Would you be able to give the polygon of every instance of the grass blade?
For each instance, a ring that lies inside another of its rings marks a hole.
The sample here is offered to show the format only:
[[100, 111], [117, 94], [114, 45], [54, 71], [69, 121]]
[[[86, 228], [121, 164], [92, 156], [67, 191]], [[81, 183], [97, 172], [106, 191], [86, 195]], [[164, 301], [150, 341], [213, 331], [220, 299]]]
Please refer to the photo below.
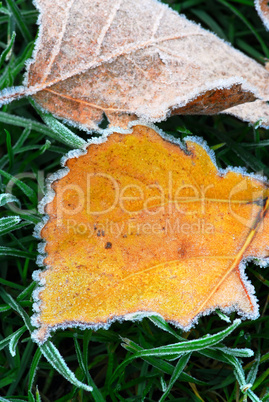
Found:
[[0, 68], [1, 68], [6, 59], [7, 56], [11, 50], [14, 44], [15, 39], [16, 35], [16, 34], [14, 31], [9, 42], [5, 50], [1, 53], [0, 58]]
[[258, 33], [257, 31], [244, 16], [242, 13], [237, 10], [237, 8], [228, 3], [226, 0], [217, 0], [220, 2], [230, 9], [236, 16], [240, 18], [255, 36], [259, 42], [266, 56], [269, 57], [269, 52], [267, 47], [261, 37]]
[[76, 352], [78, 359], [79, 364], [84, 374], [88, 381], [88, 383], [92, 389], [92, 391], [91, 395], [96, 402], [105, 402], [105, 400], [97, 387], [93, 381], [91, 377], [87, 368], [84, 363], [83, 358], [83, 356], [81, 352], [77, 338], [75, 337], [74, 339]]
[[29, 201], [35, 202], [36, 200], [36, 195], [34, 191], [27, 185], [20, 180], [8, 173], [0, 169], [0, 175], [4, 176], [5, 178], [9, 180], [9, 182], [13, 183], [18, 186], [23, 193], [31, 200]]
[[14, 333], [13, 333], [9, 343], [9, 350], [12, 357], [14, 357], [16, 354], [16, 350], [17, 344], [20, 338], [26, 330], [26, 326], [24, 326], [22, 327]]
[[252, 366], [247, 376], [247, 380], [246, 378], [247, 383], [255, 384], [254, 383], [257, 376], [259, 366], [260, 362], [260, 357], [258, 357]]
[[[202, 338], [189, 341], [185, 341], [178, 343], [152, 349], [145, 349], [141, 352], [137, 352], [133, 358], [139, 357], [158, 356], [169, 356], [174, 354], [187, 353], [214, 346], [221, 341], [235, 330], [241, 323], [241, 319], [236, 319], [228, 328], [214, 335], [206, 336]], [[121, 345], [127, 348], [127, 346], [130, 351], [132, 342], [127, 339], [124, 339], [124, 344]]]
[[155, 316], [150, 316], [148, 317], [150, 321], [154, 323], [156, 326], [169, 333], [175, 337], [180, 340], [184, 340], [186, 339], [182, 337], [177, 334], [163, 318], [163, 317], [157, 315]]
[[159, 402], [163, 402], [169, 394], [174, 384], [175, 383], [187, 364], [191, 355], [191, 353], [188, 353], [180, 358], [178, 362], [170, 379], [170, 381], [166, 390], [160, 399]]
[[0, 350], [1, 350], [8, 346], [12, 337], [15, 334], [13, 334], [9, 335], [9, 336], [5, 338], [0, 341]]
[[29, 373], [28, 391], [29, 392], [30, 390], [30, 393], [33, 386], [35, 376], [40, 359], [42, 355], [41, 350], [38, 348], [36, 351], [36, 352], [32, 361], [31, 367]]
[[245, 348], [240, 349], [236, 348], [220, 347], [216, 347], [215, 350], [219, 350], [223, 352], [228, 355], [229, 355], [236, 357], [241, 357], [239, 358], [247, 357], [245, 358], [251, 357], [255, 354], [254, 353], [251, 349]]
[[[147, 362], [161, 371], [167, 374], [172, 375], [174, 371], [174, 366], [162, 359], [154, 357], [143, 357], [143, 360]], [[132, 357], [128, 358], [119, 365], [116, 370], [113, 374], [110, 381], [110, 385], [114, 383], [116, 380], [119, 375], [120, 377], [121, 372], [123, 372], [127, 364], [129, 364], [129, 361], [132, 361]], [[194, 383], [200, 385], [208, 385], [205, 382], [198, 380], [192, 376], [186, 373], [182, 372], [180, 377], [181, 381], [184, 381]], [[136, 351], [142, 351], [143, 349], [142, 347], [132, 342], [132, 344]]]
[[2, 235], [13, 230], [14, 230], [21, 220], [22, 219], [18, 216], [9, 216], [11, 217], [6, 217], [0, 218], [0, 235]]
[[9, 164], [10, 168], [12, 168], [14, 164], [14, 155], [12, 146], [11, 141], [11, 137], [9, 132], [5, 129], [6, 137], [6, 143], [8, 155], [9, 160]]
[[[61, 375], [74, 385], [85, 390], [89, 392], [92, 391], [92, 387], [85, 384], [81, 382], [76, 378], [74, 374], [68, 367], [65, 362], [63, 358], [60, 354], [57, 348], [49, 341], [48, 341], [39, 347], [41, 352], [54, 369], [58, 371]], [[0, 294], [5, 302], [13, 309], [19, 314], [20, 314], [26, 326], [30, 333], [32, 333], [34, 329], [30, 321], [29, 317], [19, 304], [6, 292], [2, 289], [0, 289]]]
[[7, 293], [3, 288], [0, 288], [0, 295], [4, 301], [6, 303], [21, 316], [29, 332], [31, 333], [33, 330], [34, 329], [30, 322], [30, 318], [20, 305], [20, 304], [15, 301], [12, 297], [12, 296]]
[[0, 256], [10, 256], [26, 258], [32, 259], [36, 259], [37, 255], [37, 253], [28, 252], [28, 251], [19, 250], [14, 248], [2, 246], [0, 246]]
[[74, 374], [68, 367], [65, 362], [63, 358], [60, 354], [58, 350], [53, 344], [52, 342], [48, 341], [39, 347], [43, 355], [53, 368], [59, 372], [65, 379], [77, 387], [85, 390], [86, 391], [90, 392], [94, 389], [92, 387], [81, 382], [76, 378]]
[[20, 206], [21, 206], [20, 201], [13, 195], [9, 193], [2, 193], [4, 194], [0, 194], [0, 207], [6, 205], [6, 204], [11, 202], [11, 203], [15, 202]]
[[20, 11], [14, 0], [6, 0], [7, 3], [12, 13], [21, 32], [25, 40], [28, 42], [32, 40], [32, 36], [26, 24], [25, 23]]
[[63, 124], [49, 113], [41, 111], [40, 108], [38, 108], [34, 102], [31, 102], [32, 106], [33, 106], [50, 129], [56, 134], [58, 141], [63, 142], [70, 146], [74, 148], [79, 148], [83, 147], [86, 143], [87, 142], [75, 134]]
[[255, 394], [254, 393], [250, 388], [247, 392], [247, 396], [249, 397], [251, 401], [256, 402], [262, 402], [262, 400]]

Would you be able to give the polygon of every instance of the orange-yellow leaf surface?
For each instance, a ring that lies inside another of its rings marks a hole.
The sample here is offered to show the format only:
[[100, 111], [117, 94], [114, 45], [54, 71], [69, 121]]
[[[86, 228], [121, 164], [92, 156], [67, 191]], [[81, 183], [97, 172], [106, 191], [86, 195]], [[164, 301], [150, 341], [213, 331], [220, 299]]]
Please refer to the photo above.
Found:
[[251, 257], [266, 258], [269, 253], [269, 220], [267, 216], [269, 190], [267, 184], [260, 179], [235, 170], [219, 171], [206, 147], [193, 137], [187, 138], [185, 150], [164, 135], [160, 136], [151, 128], [144, 126], [134, 126], [131, 134], [113, 134], [88, 146], [87, 152], [80, 156], [72, 154], [66, 163], [68, 170], [51, 183], [56, 196], [49, 193], [45, 207], [48, 219], [41, 231], [41, 236], [45, 243], [44, 265], [48, 268], [35, 274], [41, 285], [35, 308], [39, 311], [34, 320], [38, 328], [35, 338], [42, 343], [49, 334], [50, 330], [59, 327], [82, 325], [97, 327], [120, 317], [132, 318], [135, 313], [157, 313], [181, 328], [189, 328], [201, 313], [210, 311], [218, 307], [227, 311], [237, 310], [247, 317], [253, 318], [257, 316], [257, 307], [252, 287], [246, 280], [243, 261]]
[[39, 19], [40, 27], [33, 58], [28, 62], [24, 87], [4, 90], [0, 95], [0, 104], [8, 102], [19, 96], [31, 94], [39, 105], [56, 116], [88, 129], [98, 129], [97, 125], [106, 113], [110, 126], [126, 128], [129, 122], [140, 118], [152, 122], [163, 120], [172, 114], [216, 114], [225, 110], [243, 120], [253, 123], [259, 121], [265, 127], [269, 126], [269, 73], [263, 66], [234, 48], [213, 34], [156, 0], [36, 0], [35, 3], [40, 13]]

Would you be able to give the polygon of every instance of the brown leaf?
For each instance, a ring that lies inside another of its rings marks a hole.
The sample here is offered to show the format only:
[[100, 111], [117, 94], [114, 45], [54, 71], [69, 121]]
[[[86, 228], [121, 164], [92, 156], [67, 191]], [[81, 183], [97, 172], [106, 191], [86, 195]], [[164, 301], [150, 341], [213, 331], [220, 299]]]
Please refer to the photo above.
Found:
[[34, 275], [41, 287], [35, 294], [37, 315], [33, 320], [38, 329], [34, 338], [39, 342], [44, 342], [52, 329], [76, 326], [97, 328], [108, 324], [117, 319], [133, 319], [138, 312], [144, 315], [156, 313], [185, 330], [195, 323], [200, 315], [210, 312], [218, 307], [227, 312], [238, 310], [244, 317], [255, 318], [259, 315], [253, 287], [248, 281], [244, 272], [245, 262], [258, 257], [264, 265], [269, 254], [268, 185], [258, 177], [230, 168], [225, 171], [218, 171], [211, 151], [195, 137], [187, 137], [185, 150], [171, 138], [145, 126], [134, 126], [132, 133], [124, 135], [115, 133], [106, 138], [95, 140], [81, 156], [73, 151], [66, 163], [67, 169], [54, 176], [52, 186], [43, 203], [48, 216], [43, 227], [38, 227], [44, 242], [39, 262], [48, 268]]
[[[236, 50], [213, 34], [203, 29], [156, 0], [127, 0], [123, 1], [99, 0], [61, 0], [53, 2], [48, 0], [37, 0], [40, 13], [40, 31], [33, 60], [28, 64], [26, 80], [27, 89], [23, 88], [17, 91], [2, 93], [2, 102], [6, 102], [20, 94], [32, 94], [39, 105], [57, 116], [89, 129], [95, 128], [105, 112], [112, 126], [126, 128], [129, 122], [139, 117], [152, 122], [163, 120], [171, 114], [214, 114], [226, 110], [244, 120], [254, 123], [258, 120], [262, 120], [264, 126], [269, 126], [267, 100], [269, 100], [269, 73], [263, 66]], [[261, 101], [245, 104], [259, 98]]]
[[266, 28], [269, 29], [269, 5], [268, 0], [255, 0], [255, 5], [259, 15], [263, 22]]

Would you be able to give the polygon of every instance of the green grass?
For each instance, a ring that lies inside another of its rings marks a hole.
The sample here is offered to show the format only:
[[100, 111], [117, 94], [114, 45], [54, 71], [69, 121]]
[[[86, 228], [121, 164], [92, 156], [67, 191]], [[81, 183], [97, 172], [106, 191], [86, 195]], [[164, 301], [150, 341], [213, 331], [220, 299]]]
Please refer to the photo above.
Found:
[[[247, 274], [255, 287], [260, 307], [260, 318], [254, 321], [235, 322], [236, 314], [231, 315], [232, 324], [225, 321], [222, 314], [212, 314], [199, 320], [199, 324], [187, 333], [182, 333], [158, 318], [144, 319], [140, 322], [114, 323], [109, 330], [85, 331], [74, 329], [57, 331], [40, 349], [31, 339], [30, 334], [33, 329], [29, 320], [32, 313], [32, 292], [35, 285], [30, 277], [36, 268], [37, 242], [32, 235], [33, 227], [41, 218], [36, 209], [38, 200], [42, 199], [45, 177], [58, 169], [61, 156], [71, 149], [82, 145], [87, 138], [86, 133], [66, 127], [48, 115], [40, 116], [27, 99], [21, 99], [3, 107], [0, 116], [0, 253], [0, 307], [1, 321], [0, 344], [0, 401], [51, 401], [55, 402], [72, 401], [207, 401], [269, 401], [269, 368], [268, 271], [248, 263]], [[158, 126], [178, 138], [184, 138], [189, 132], [203, 137], [215, 151], [219, 167], [243, 166], [250, 172], [262, 172], [269, 176], [269, 142], [268, 131], [254, 128], [229, 116], [221, 115], [215, 117], [201, 116], [172, 117]], [[261, 62], [269, 56], [269, 34], [265, 32], [250, 0], [188, 0], [184, 1], [167, 1], [171, 6], [230, 42], [245, 53]], [[21, 85], [25, 61], [30, 57], [37, 31], [35, 23], [38, 14], [29, 0], [7, 0], [0, 12], [0, 89], [13, 85]], [[12, 190], [12, 196], [8, 194], [12, 177], [16, 177]], [[9, 206], [12, 201], [14, 207], [11, 211]], [[87, 391], [89, 385], [93, 388], [92, 392]]]

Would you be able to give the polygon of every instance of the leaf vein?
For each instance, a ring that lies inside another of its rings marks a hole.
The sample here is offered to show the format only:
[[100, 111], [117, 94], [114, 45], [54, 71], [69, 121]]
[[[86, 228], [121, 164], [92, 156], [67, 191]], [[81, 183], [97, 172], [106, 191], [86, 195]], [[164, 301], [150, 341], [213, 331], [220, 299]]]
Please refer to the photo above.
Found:
[[70, 13], [70, 11], [75, 1], [76, 0], [71, 0], [69, 4], [66, 7], [66, 12], [64, 18], [64, 20], [61, 32], [59, 32], [58, 37], [58, 41], [51, 54], [51, 58], [48, 64], [46, 69], [42, 80], [42, 84], [45, 83], [48, 76], [50, 74], [51, 68], [53, 64], [61, 49], [61, 46], [64, 35], [66, 31], [66, 28], [68, 24], [68, 20]]
[[156, 44], [185, 38], [191, 36], [205, 36], [205, 34], [200, 33], [189, 33], [185, 35], [183, 34], [163, 37], [155, 39], [151, 39], [144, 42], [140, 42], [134, 46], [125, 47], [121, 47], [116, 53], [112, 54], [105, 57], [101, 57], [97, 60], [92, 61], [87, 65], [83, 65], [83, 68], [74, 69], [72, 72], [64, 75], [44, 84], [39, 84], [31, 86], [24, 94], [28, 96], [36, 93], [58, 83], [74, 77], [74, 76], [82, 74], [88, 71], [88, 70], [96, 68], [105, 63], [110, 63], [114, 60], [122, 56], [133, 53], [137, 51], [142, 50], [150, 46], [155, 47]]
[[160, 26], [161, 21], [164, 15], [166, 10], [164, 9], [166, 8], [162, 7], [161, 12], [158, 14], [154, 24], [153, 27], [152, 33], [151, 40], [154, 40], [155, 36], [155, 35], [157, 32]]
[[100, 54], [101, 48], [105, 37], [114, 20], [119, 9], [121, 5], [122, 1], [123, 0], [118, 0], [114, 6], [110, 14], [107, 22], [103, 27], [101, 31], [100, 35], [97, 40], [97, 45], [95, 53], [95, 61]]

